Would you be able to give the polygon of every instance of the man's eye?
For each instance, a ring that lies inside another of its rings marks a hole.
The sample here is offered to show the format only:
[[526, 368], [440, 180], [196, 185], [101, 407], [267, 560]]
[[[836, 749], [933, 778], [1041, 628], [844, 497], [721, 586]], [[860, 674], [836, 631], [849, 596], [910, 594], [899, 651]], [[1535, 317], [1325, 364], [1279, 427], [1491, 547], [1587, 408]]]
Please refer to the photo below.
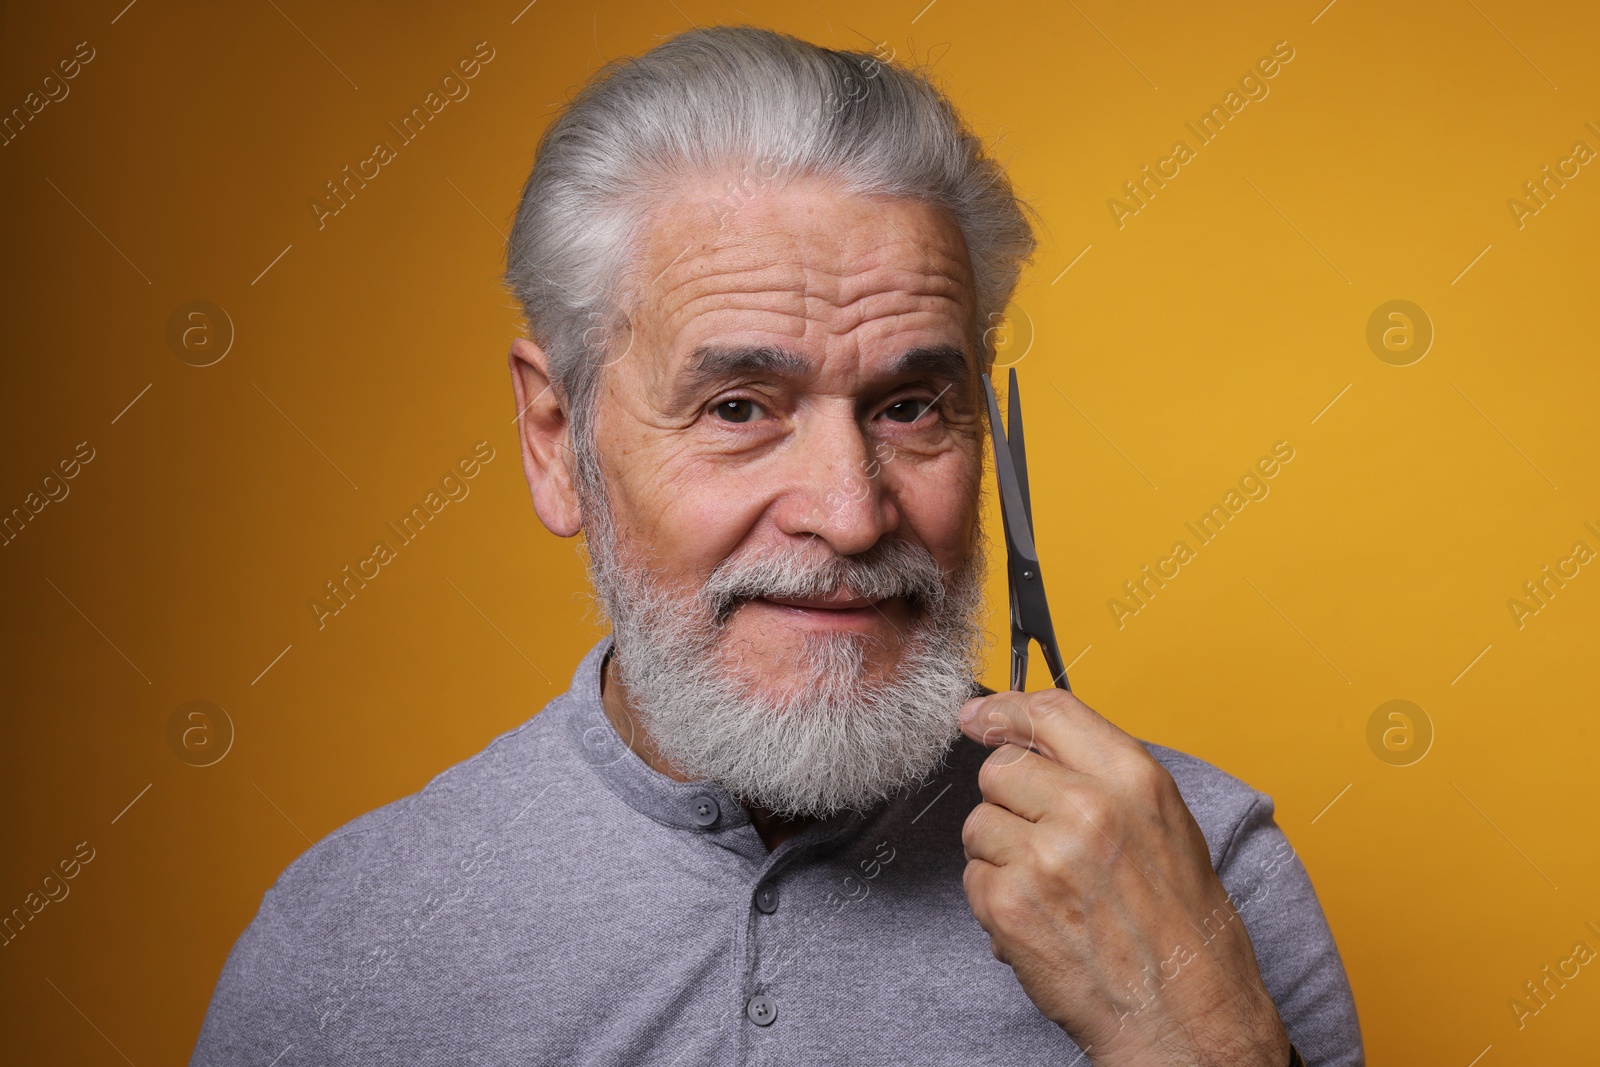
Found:
[[719, 418], [725, 421], [735, 423], [743, 423], [752, 420], [760, 409], [752, 400], [737, 398], [724, 401], [716, 405], [713, 410]]
[[883, 414], [891, 420], [906, 423], [914, 422], [931, 408], [931, 404], [925, 399], [906, 399], [898, 402], [886, 408]]

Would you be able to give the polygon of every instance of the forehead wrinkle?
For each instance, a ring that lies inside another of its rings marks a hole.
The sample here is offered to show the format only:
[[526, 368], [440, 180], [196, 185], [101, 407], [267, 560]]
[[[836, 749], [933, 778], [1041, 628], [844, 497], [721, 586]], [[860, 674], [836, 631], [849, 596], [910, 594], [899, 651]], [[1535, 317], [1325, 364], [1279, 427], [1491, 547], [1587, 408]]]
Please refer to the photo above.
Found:
[[[920, 242], [909, 238], [880, 205], [869, 200], [868, 204], [895, 234], [895, 239], [881, 241], [852, 230], [839, 237], [815, 226], [784, 225], [784, 221], [761, 216], [750, 228], [721, 242], [714, 234], [695, 250], [692, 236], [680, 243], [670, 238], [688, 228], [686, 222], [650, 230], [650, 244], [680, 247], [651, 280], [657, 284], [667, 277], [667, 292], [703, 278], [749, 272], [752, 267], [758, 275], [792, 269], [802, 274], [797, 279], [807, 291], [813, 286], [805, 271], [839, 281], [869, 277], [882, 270], [915, 272], [917, 268], [888, 261], [887, 254], [896, 247], [908, 250], [921, 262], [921, 272], [928, 277], [944, 277], [970, 286], [965, 244], [952, 219], [934, 229], [932, 239]], [[762, 242], [773, 238], [783, 246], [777, 249], [760, 247]], [[656, 263], [666, 257], [664, 248]]]
[[[888, 227], [894, 230], [904, 243], [923, 252], [925, 261], [928, 259], [926, 247], [913, 241], [905, 235], [895, 223], [882, 204], [875, 199], [869, 199], [868, 204], [873, 208]], [[936, 209], [948, 225], [939, 229], [941, 233], [955, 233], [961, 241], [963, 253], [965, 254], [965, 241], [961, 237], [959, 227], [954, 224], [947, 211], [937, 208]]]
[[[703, 271], [659, 293], [656, 306], [665, 313], [661, 321], [669, 327], [678, 319], [697, 317], [704, 302], [716, 301], [715, 311], [765, 311], [811, 318], [820, 304], [848, 313], [846, 330], [881, 315], [901, 315], [914, 310], [938, 314], [940, 302], [949, 301], [965, 312], [970, 302], [970, 291], [960, 275], [920, 271], [897, 264], [876, 265], [864, 273], [839, 273], [828, 268], [801, 264], [769, 264], [752, 271]], [[773, 273], [791, 276], [798, 285], [771, 279]], [[877, 311], [877, 305], [902, 305]]]
[[725, 266], [704, 255], [680, 262], [662, 273], [667, 282], [653, 293], [655, 305], [665, 325], [685, 315], [693, 317], [699, 304], [705, 301], [732, 298], [733, 306], [746, 307], [746, 302], [739, 297], [801, 297], [812, 290], [803, 265], [789, 262], [755, 262], [754, 249], [746, 262]]
[[[974, 298], [964, 242], [954, 223], [917, 226], [925, 240], [911, 240], [883, 204], [867, 201], [875, 215], [862, 220], [867, 224], [830, 231], [809, 220], [817, 213], [801, 204], [799, 216], [782, 214], [782, 205], [743, 216], [743, 225], [734, 233], [697, 234], [687, 215], [668, 211], [655, 217], [662, 225], [650, 227], [639, 274], [653, 278], [639, 305], [653, 307], [653, 328], [666, 350], [679, 349], [678, 338], [696, 321], [708, 316], [706, 336], [715, 337], [723, 315], [741, 316], [744, 329], [752, 313], [766, 319], [757, 329], [803, 340], [815, 326], [841, 336], [871, 323], [874, 339], [895, 334], [909, 317], [947, 317], [953, 303], [964, 334]], [[880, 221], [890, 234], [871, 225]]]

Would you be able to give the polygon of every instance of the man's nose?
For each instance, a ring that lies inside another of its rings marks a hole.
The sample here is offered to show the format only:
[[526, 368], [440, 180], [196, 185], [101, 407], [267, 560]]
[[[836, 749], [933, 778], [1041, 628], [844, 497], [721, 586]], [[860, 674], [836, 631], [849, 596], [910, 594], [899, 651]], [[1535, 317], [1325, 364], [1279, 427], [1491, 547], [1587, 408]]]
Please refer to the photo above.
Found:
[[900, 512], [884, 476], [883, 462], [874, 452], [875, 445], [856, 418], [842, 414], [816, 417], [802, 429], [790, 450], [790, 462], [776, 515], [777, 524], [783, 532], [796, 535], [808, 534], [821, 537], [840, 555], [852, 555], [865, 551], [899, 526]]

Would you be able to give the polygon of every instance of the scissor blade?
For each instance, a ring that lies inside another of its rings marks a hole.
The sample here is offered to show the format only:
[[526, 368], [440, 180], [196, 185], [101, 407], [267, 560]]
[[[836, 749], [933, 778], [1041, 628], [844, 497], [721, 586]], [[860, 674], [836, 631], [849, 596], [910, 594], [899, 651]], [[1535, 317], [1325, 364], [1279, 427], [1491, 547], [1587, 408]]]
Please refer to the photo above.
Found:
[[1007, 547], [1012, 631], [1012, 687], [1020, 691], [1025, 687], [1030, 639], [1039, 644], [1056, 687], [1070, 689], [1053, 629], [1032, 534], [1030, 501], [1026, 497], [1026, 467], [1015, 373], [1011, 371], [1010, 434], [1002, 432], [997, 400], [989, 374], [981, 375], [988, 409]]
[[997, 401], [989, 374], [983, 374], [981, 378], [988, 407], [998, 483], [1002, 507], [1002, 516], [1008, 540], [1016, 555], [1037, 567], [1037, 554], [1031, 533], [1027, 507], [1023, 499], [1011, 451], [1003, 430]]
[[1026, 456], [1018, 381], [1016, 370], [1013, 366], [1009, 371], [1007, 417], [1007, 444], [1015, 471], [1024, 509], [1024, 520], [1032, 534], [1031, 510], [1031, 495]]

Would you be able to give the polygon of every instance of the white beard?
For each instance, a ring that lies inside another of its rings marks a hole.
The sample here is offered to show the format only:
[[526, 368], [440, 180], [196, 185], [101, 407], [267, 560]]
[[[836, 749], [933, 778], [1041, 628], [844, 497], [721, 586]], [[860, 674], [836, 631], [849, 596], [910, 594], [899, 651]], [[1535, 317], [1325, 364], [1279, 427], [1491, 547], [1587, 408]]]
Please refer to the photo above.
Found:
[[[982, 608], [984, 556], [981, 539], [963, 566], [945, 575], [927, 550], [904, 540], [883, 541], [858, 556], [766, 555], [744, 562], [733, 556], [718, 566], [698, 595], [675, 594], [656, 583], [647, 566], [620, 561], [609, 522], [602, 518], [587, 531], [590, 576], [614, 629], [614, 658], [631, 706], [656, 750], [682, 774], [719, 783], [740, 800], [782, 817], [826, 817], [848, 809], [862, 812], [936, 770], [958, 734], [957, 711], [972, 696], [983, 653]], [[879, 639], [853, 632], [808, 633], [791, 656], [795, 673], [773, 692], [725, 644], [724, 623], [738, 604], [758, 596], [801, 597], [829, 595], [843, 582], [861, 597], [907, 597], [914, 617], [901, 638], [901, 658], [885, 682], [869, 659]]]

